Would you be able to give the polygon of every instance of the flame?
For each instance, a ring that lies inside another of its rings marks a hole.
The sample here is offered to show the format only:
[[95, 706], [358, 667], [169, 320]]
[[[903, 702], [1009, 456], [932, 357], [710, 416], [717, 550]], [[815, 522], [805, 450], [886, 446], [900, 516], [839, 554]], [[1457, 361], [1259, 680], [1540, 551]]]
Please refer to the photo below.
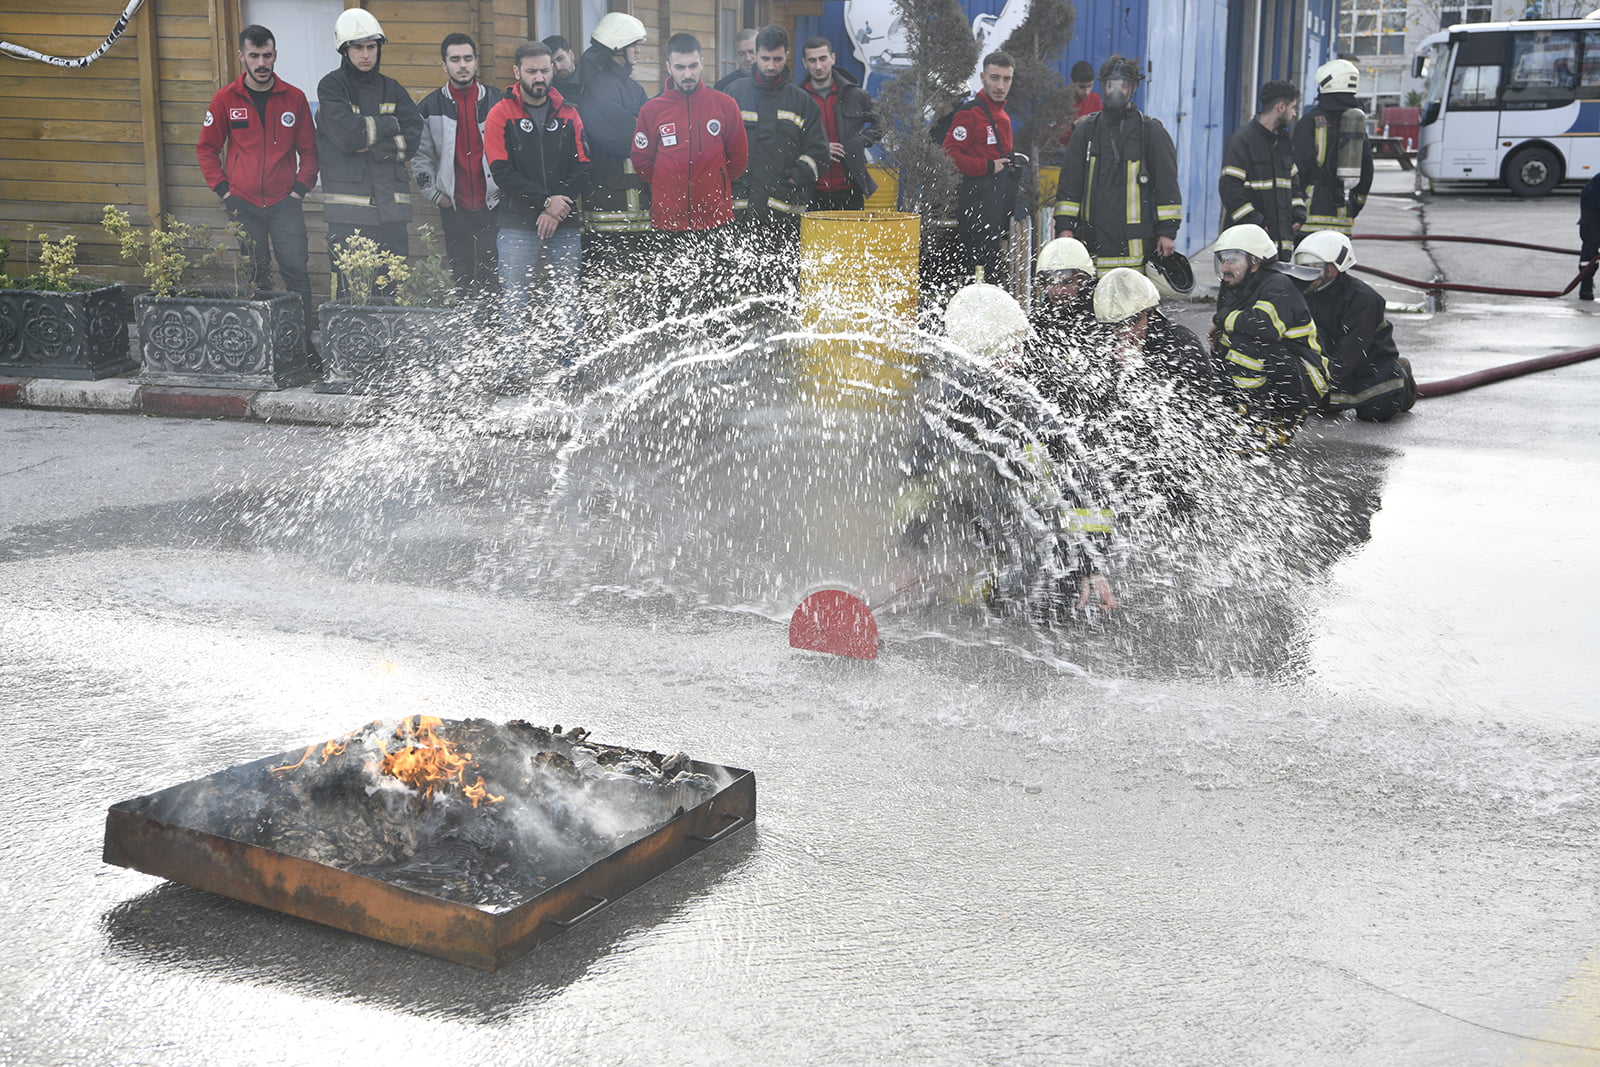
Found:
[[[346, 749], [348, 739], [355, 737], [355, 732], [346, 735], [344, 739], [336, 739], [326, 742], [322, 747], [322, 763], [326, 763], [333, 757], [342, 754]], [[269, 768], [269, 773], [280, 774], [295, 770], [302, 766], [319, 747], [314, 743], [307, 747], [299, 760], [292, 764], [288, 764], [277, 767]]]
[[[453, 782], [465, 792], [464, 774], [471, 765], [472, 754], [458, 750], [455, 744], [437, 733], [442, 720], [432, 716], [415, 716], [402, 721], [395, 736], [404, 742], [404, 747], [392, 753], [380, 745], [385, 754], [378, 768], [382, 772], [398, 779], [423, 793], [424, 798], [430, 798], [436, 790]], [[476, 807], [481, 796], [473, 801]]]
[[499, 803], [504, 800], [504, 796], [489, 794], [483, 778], [479, 776], [475, 784], [463, 788], [462, 792], [471, 802], [474, 808], [478, 807], [480, 802]]

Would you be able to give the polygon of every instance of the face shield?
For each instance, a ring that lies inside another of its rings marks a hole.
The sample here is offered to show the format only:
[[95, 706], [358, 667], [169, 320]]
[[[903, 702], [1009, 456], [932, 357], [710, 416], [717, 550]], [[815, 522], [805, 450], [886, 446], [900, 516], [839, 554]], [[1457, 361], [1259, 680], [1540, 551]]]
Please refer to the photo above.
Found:
[[1102, 98], [1105, 106], [1114, 110], [1123, 108], [1131, 101], [1131, 97], [1134, 87], [1133, 81], [1126, 77], [1118, 76], [1102, 81]]

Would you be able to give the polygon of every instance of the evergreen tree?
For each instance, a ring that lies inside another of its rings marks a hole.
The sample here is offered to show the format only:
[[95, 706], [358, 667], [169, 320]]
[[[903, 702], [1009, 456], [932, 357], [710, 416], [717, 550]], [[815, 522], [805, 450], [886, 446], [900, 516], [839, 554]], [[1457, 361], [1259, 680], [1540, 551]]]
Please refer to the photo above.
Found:
[[876, 105], [889, 131], [884, 141], [886, 163], [897, 171], [900, 183], [899, 205], [902, 210], [937, 214], [950, 212], [958, 176], [953, 164], [928, 134], [928, 122], [949, 113], [966, 94], [966, 82], [978, 61], [978, 46], [960, 0], [897, 0], [900, 22], [906, 29], [911, 63], [880, 91]]
[[1016, 61], [1013, 83], [1006, 110], [1018, 122], [1016, 149], [1029, 155], [1032, 162], [1022, 182], [1021, 196], [1030, 207], [1038, 203], [1038, 171], [1041, 163], [1054, 163], [1062, 152], [1050, 127], [1071, 114], [1073, 106], [1068, 83], [1055, 67], [1073, 38], [1076, 11], [1071, 0], [1032, 0], [1026, 18], [1001, 47]]

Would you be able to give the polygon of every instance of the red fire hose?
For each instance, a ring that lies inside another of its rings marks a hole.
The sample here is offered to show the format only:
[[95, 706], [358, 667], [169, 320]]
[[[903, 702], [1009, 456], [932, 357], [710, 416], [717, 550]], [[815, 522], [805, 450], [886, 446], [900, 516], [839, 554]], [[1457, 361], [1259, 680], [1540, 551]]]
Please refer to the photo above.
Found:
[[[1442, 396], [1541, 371], [1600, 357], [1600, 345], [1554, 354], [1487, 369], [1441, 381], [1418, 384], [1417, 392], [1419, 398]], [[1354, 269], [1417, 288], [1434, 292], [1451, 291], [1528, 297], [1559, 298], [1573, 291], [1584, 279], [1594, 277], [1600, 258], [1584, 264], [1570, 283], [1560, 291], [1524, 290], [1433, 281], [1425, 282], [1357, 264]], [[1420, 241], [1466, 243], [1508, 247], [1573, 256], [1581, 255], [1580, 251], [1501, 239], [1443, 235], [1408, 235], [1352, 234], [1352, 240], [1383, 241]]]

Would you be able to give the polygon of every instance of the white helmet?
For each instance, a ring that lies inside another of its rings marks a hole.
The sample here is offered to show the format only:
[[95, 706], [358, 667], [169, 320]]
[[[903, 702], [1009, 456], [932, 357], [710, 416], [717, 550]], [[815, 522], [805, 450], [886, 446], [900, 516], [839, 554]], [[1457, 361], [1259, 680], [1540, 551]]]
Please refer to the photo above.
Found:
[[342, 53], [348, 45], [375, 39], [381, 42], [386, 39], [383, 29], [374, 16], [363, 8], [348, 8], [339, 15], [335, 23], [334, 32], [336, 47]]
[[1348, 271], [1356, 262], [1350, 240], [1345, 234], [1335, 231], [1323, 230], [1308, 234], [1294, 250], [1292, 261], [1296, 264], [1320, 268], [1324, 264], [1331, 263], [1342, 273]]
[[1314, 75], [1319, 93], [1353, 93], [1357, 91], [1359, 83], [1359, 71], [1353, 63], [1343, 59], [1334, 59], [1318, 68]]
[[1004, 290], [991, 284], [977, 282], [965, 286], [951, 297], [944, 315], [947, 335], [955, 343], [977, 357], [994, 360], [1028, 337], [1031, 331], [1026, 315], [1015, 299]]
[[1155, 284], [1141, 272], [1130, 268], [1120, 267], [1110, 271], [1100, 279], [1094, 292], [1093, 305], [1096, 320], [1103, 324], [1118, 324], [1159, 305], [1160, 294]]
[[591, 36], [591, 41], [618, 52], [631, 45], [643, 43], [647, 35], [645, 26], [637, 17], [621, 12], [612, 11], [601, 18]]
[[1279, 246], [1262, 227], [1254, 224], [1239, 224], [1228, 228], [1219, 235], [1214, 244], [1214, 251], [1219, 254], [1226, 251], [1243, 251], [1265, 262], [1274, 261], [1279, 253]]
[[1045, 244], [1039, 254], [1036, 265], [1037, 272], [1075, 270], [1094, 273], [1095, 265], [1084, 244], [1075, 238], [1067, 237], [1058, 237]]

